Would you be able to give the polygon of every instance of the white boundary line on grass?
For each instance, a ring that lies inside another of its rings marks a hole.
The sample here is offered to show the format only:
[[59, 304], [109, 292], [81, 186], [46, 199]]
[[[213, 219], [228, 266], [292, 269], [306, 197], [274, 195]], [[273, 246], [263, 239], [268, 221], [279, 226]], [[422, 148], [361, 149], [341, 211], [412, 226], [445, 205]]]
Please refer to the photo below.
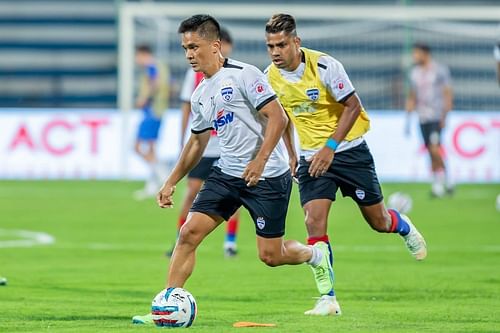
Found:
[[55, 243], [55, 239], [53, 236], [43, 232], [39, 232], [24, 230], [4, 229], [0, 229], [0, 237], [5, 238], [11, 237], [14, 238], [19, 238], [21, 239], [5, 240], [0, 240], [0, 248], [26, 247], [31, 247], [39, 245], [49, 245]]

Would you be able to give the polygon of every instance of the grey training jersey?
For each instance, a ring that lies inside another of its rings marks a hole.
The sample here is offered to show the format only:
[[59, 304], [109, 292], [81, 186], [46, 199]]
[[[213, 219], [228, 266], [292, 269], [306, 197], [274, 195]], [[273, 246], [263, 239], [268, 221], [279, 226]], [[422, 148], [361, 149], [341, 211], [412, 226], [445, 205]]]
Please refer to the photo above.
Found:
[[417, 66], [412, 69], [410, 76], [411, 87], [416, 95], [416, 107], [415, 111], [418, 113], [421, 124], [440, 120], [444, 110], [444, 98], [443, 89], [451, 85], [451, 80], [449, 70], [446, 66], [433, 62], [432, 62], [428, 68]]
[[[199, 133], [209, 129], [216, 129], [221, 152], [218, 164], [223, 173], [236, 177], [241, 177], [247, 165], [257, 154], [263, 141], [267, 123], [267, 119], [258, 112], [265, 105], [277, 98], [263, 73], [251, 65], [230, 59], [226, 59], [222, 68], [210, 78], [206, 78], [198, 85], [191, 98], [192, 116], [192, 133]], [[262, 177], [276, 177], [286, 172], [289, 168], [284, 145], [280, 140], [266, 164]]]

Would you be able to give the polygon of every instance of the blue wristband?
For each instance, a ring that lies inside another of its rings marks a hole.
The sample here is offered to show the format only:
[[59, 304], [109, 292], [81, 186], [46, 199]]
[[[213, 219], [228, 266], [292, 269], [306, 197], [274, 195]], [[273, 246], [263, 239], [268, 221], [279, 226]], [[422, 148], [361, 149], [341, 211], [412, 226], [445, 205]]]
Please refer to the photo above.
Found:
[[333, 150], [333, 151], [337, 151], [336, 150], [339, 144], [337, 141], [331, 138], [329, 138], [326, 143], [326, 147], [327, 147]]

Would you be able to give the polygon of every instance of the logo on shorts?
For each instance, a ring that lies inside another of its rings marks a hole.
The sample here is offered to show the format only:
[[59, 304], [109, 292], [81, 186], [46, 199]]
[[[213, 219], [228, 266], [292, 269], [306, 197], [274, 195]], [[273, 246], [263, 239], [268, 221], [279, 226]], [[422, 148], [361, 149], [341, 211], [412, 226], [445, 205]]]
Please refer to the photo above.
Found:
[[265, 226], [265, 221], [263, 217], [258, 217], [256, 221], [257, 227], [262, 230]]
[[318, 88], [311, 88], [306, 90], [306, 93], [310, 100], [315, 101], [316, 101], [320, 98], [319, 97], [320, 92]]
[[355, 193], [357, 197], [361, 200], [363, 200], [365, 197], [365, 191], [364, 191], [360, 189], [356, 189]]
[[221, 94], [225, 102], [230, 102], [232, 100], [233, 94], [233, 88], [231, 87], [226, 87], [221, 89]]

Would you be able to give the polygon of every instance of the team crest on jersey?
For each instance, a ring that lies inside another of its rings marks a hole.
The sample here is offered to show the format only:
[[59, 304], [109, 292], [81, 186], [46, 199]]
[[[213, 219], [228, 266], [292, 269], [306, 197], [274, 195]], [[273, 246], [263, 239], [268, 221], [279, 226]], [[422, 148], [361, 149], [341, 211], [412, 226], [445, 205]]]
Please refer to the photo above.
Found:
[[320, 98], [319, 97], [320, 92], [318, 88], [311, 88], [306, 90], [306, 93], [310, 100], [315, 101], [316, 101]]
[[363, 200], [365, 197], [365, 191], [364, 191], [360, 189], [356, 189], [355, 193], [357, 197], [361, 200]]
[[261, 230], [265, 227], [265, 221], [263, 217], [258, 217], [256, 220], [257, 227]]
[[222, 97], [225, 102], [229, 102], [232, 100], [233, 96], [233, 88], [231, 87], [225, 87], [221, 89], [221, 93]]

